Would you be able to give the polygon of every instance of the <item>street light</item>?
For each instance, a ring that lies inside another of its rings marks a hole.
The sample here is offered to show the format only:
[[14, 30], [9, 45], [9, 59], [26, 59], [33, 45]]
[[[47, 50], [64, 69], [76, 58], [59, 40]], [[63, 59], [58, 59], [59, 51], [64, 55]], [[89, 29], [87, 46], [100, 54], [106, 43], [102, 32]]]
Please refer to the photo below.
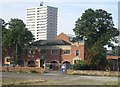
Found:
[[17, 49], [18, 51], [17, 42], [16, 44], [16, 58], [17, 56]]
[[60, 69], [61, 71], [61, 67], [62, 63], [61, 65], [62, 61], [62, 46], [60, 46]]
[[44, 67], [44, 71], [46, 68], [46, 59], [44, 55], [42, 55], [40, 59], [43, 60], [44, 60], [44, 66], [43, 64]]
[[16, 65], [18, 61], [18, 53], [17, 55], [18, 51], [18, 47], [16, 42], [15, 44], [16, 46], [16, 50], [15, 48], [16, 52], [15, 63]]
[[17, 62], [17, 59], [18, 55], [17, 57], [18, 49], [17, 42], [13, 42], [15, 45], [15, 53], [14, 64]]
[[120, 49], [118, 44], [118, 48], [117, 51], [118, 55], [116, 56], [118, 56], [117, 65], [117, 70], [119, 73], [119, 67], [120, 69], [119, 62], [119, 49]]

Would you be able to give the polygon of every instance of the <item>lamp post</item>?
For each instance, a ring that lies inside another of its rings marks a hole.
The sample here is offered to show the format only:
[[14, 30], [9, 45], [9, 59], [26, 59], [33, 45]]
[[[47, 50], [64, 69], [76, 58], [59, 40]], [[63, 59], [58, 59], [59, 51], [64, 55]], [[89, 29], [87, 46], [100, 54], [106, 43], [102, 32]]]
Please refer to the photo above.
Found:
[[62, 59], [62, 45], [60, 48], [60, 69], [61, 71], [61, 67]]
[[119, 73], [119, 67], [120, 69], [119, 62], [119, 47], [118, 49], [118, 53], [117, 57], [118, 55], [117, 66], [117, 70]]
[[44, 70], [46, 70], [46, 58], [44, 56]]
[[16, 42], [16, 44], [16, 56], [17, 58], [17, 53], [18, 47]]
[[18, 63], [17, 62], [17, 58], [18, 56], [17, 55], [18, 51], [18, 47], [17, 42], [13, 42], [15, 45], [15, 53], [14, 64]]
[[46, 70], [46, 59], [44, 55], [42, 55], [41, 58], [41, 60], [45, 61], [44, 62], [44, 70]]
[[17, 64], [18, 58], [18, 46], [16, 41], [15, 46], [16, 44], [15, 48], [16, 46], [15, 51], [16, 53], [15, 58], [15, 62], [13, 63]]

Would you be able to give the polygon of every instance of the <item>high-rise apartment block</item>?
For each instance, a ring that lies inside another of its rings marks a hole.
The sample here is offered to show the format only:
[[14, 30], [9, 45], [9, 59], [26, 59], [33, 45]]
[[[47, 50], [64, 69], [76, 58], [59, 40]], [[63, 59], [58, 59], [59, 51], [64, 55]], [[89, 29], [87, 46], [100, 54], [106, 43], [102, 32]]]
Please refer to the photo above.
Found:
[[49, 39], [47, 40], [53, 39], [56, 35], [57, 37], [57, 15], [58, 9], [56, 7], [46, 6], [41, 5], [38, 7], [28, 8], [27, 11], [27, 16], [26, 23], [27, 21], [26, 25], [29, 31], [30, 30], [34, 36], [35, 40], [36, 41], [40, 40], [44, 40]]

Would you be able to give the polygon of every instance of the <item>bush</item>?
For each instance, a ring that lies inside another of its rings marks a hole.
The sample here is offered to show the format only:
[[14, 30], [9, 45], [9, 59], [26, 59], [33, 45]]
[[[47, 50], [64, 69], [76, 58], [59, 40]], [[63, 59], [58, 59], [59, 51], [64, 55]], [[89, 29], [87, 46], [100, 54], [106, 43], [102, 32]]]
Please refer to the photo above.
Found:
[[84, 70], [86, 67], [86, 63], [83, 61], [78, 60], [77, 63], [74, 64], [73, 67], [74, 70]]

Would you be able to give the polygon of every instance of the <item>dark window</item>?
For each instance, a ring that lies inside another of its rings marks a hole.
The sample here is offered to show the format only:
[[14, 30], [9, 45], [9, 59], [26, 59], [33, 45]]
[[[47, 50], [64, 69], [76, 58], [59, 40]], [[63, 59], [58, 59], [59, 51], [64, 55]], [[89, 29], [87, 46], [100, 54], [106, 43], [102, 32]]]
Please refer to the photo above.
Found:
[[6, 59], [7, 62], [10, 62], [10, 59]]
[[74, 63], [77, 63], [77, 60], [74, 60]]
[[76, 56], [79, 56], [79, 50], [76, 50]]
[[40, 50], [41, 55], [42, 54], [46, 54], [46, 50]]
[[64, 54], [70, 54], [70, 50], [64, 50]]
[[29, 53], [30, 54], [35, 54], [35, 51], [34, 50], [30, 50]]
[[51, 50], [51, 54], [55, 55], [58, 54], [58, 50]]
[[74, 64], [79, 62], [78, 61], [78, 60], [74, 60]]

